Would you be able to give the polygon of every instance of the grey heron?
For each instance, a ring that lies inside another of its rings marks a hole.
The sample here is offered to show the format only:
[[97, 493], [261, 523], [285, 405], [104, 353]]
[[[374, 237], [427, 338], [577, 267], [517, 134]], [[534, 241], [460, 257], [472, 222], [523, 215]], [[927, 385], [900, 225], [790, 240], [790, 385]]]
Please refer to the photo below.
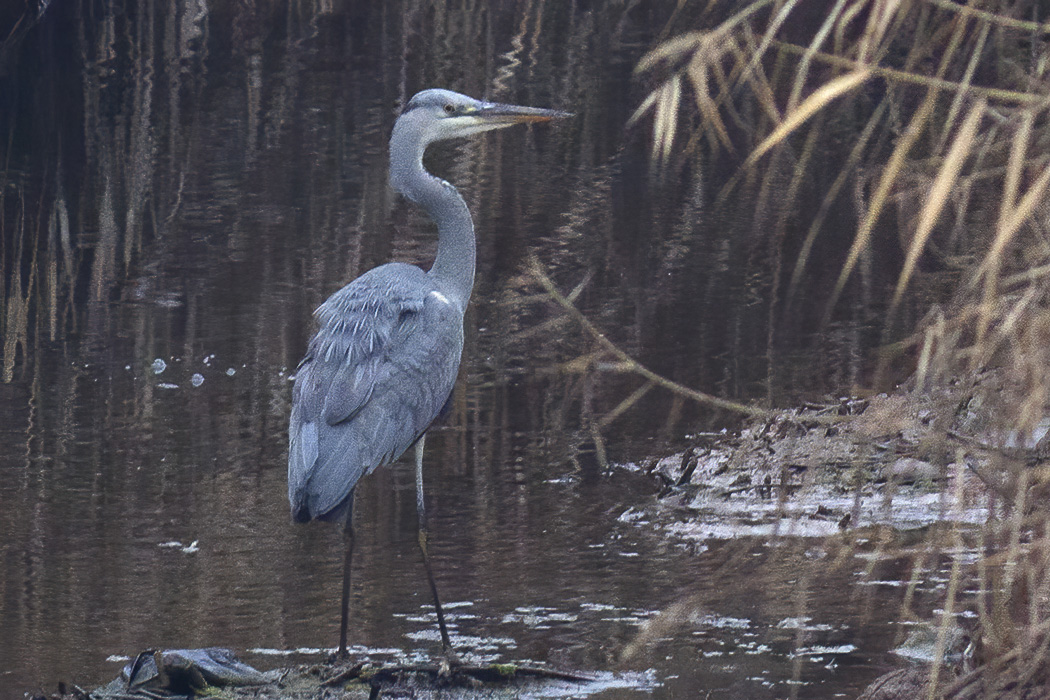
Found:
[[524, 122], [540, 122], [571, 115], [565, 112], [481, 101], [448, 90], [428, 89], [414, 95], [396, 121], [390, 140], [390, 182], [393, 188], [423, 208], [438, 227], [438, 249], [430, 271], [405, 263], [389, 262], [366, 272], [329, 297], [314, 313], [320, 324], [296, 373], [289, 429], [288, 494], [294, 521], [343, 521], [346, 544], [343, 575], [339, 657], [346, 656], [351, 564], [354, 544], [353, 517], [354, 488], [362, 476], [394, 461], [414, 445], [419, 546], [429, 582], [445, 655], [454, 656], [428, 555], [428, 538], [422, 472], [425, 432], [450, 400], [464, 345], [463, 320], [474, 282], [476, 249], [473, 221], [465, 201], [455, 187], [425, 171], [422, 161], [425, 150], [434, 142], [471, 135]]

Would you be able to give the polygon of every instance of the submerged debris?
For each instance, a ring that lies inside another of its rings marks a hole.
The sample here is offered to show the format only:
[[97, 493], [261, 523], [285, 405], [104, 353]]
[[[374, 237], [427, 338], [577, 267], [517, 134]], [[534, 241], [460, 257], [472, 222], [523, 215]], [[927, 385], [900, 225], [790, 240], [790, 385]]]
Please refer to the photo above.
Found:
[[554, 681], [577, 683], [592, 683], [595, 679], [590, 676], [544, 668], [511, 664], [460, 664], [450, 665], [446, 662], [433, 664], [397, 664], [374, 666], [357, 663], [344, 668], [330, 667], [323, 671], [321, 685], [325, 687], [334, 687], [358, 684], [368, 685], [370, 697], [377, 698], [386, 689], [409, 689], [422, 690], [453, 687], [475, 689], [501, 687], [509, 690], [520, 691], [523, 685]]
[[524, 690], [550, 684], [593, 684], [596, 690], [617, 685], [600, 677], [539, 667], [514, 664], [473, 664], [469, 663], [399, 664], [334, 663], [300, 666], [263, 672], [243, 663], [227, 648], [205, 648], [142, 652], [122, 669], [121, 676], [89, 693], [75, 686], [72, 690], [62, 688], [57, 698], [64, 700], [185, 700], [199, 696], [214, 696], [219, 688], [223, 697], [268, 700], [324, 697], [326, 689], [343, 689], [349, 697], [378, 698], [388, 691], [400, 694], [408, 690], [415, 697], [426, 697], [429, 692], [452, 688], [464, 690], [458, 697], [474, 697], [472, 691], [483, 693], [486, 698], [519, 697]]

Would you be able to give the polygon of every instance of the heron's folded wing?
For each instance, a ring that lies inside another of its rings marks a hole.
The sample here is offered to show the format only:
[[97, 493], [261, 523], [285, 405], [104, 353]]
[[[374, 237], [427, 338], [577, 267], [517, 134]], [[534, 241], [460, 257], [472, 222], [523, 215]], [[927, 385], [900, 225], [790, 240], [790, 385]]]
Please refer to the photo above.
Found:
[[393, 266], [395, 274], [384, 275], [366, 274], [332, 295], [315, 313], [322, 325], [311, 342], [308, 357], [312, 358], [308, 381], [302, 388], [302, 398], [306, 417], [318, 417], [330, 426], [352, 418], [370, 399], [382, 366], [392, 349], [392, 342], [400, 324], [423, 308], [426, 290], [421, 287], [423, 272], [416, 267], [405, 265], [387, 265], [372, 271], [377, 273]]
[[363, 474], [398, 458], [431, 423], [447, 399], [455, 379], [462, 346], [462, 312], [433, 298], [424, 272], [412, 266], [390, 265], [375, 269], [336, 293], [317, 310], [321, 325], [298, 372], [294, 389], [289, 451], [289, 495], [294, 512], [318, 517], [343, 501]]

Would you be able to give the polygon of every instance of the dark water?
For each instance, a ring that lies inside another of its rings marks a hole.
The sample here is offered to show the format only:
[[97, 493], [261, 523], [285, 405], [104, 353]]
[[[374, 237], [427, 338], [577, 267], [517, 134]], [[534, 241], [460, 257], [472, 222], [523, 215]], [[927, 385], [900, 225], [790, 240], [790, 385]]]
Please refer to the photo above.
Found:
[[[771, 353], [768, 309], [755, 302], [772, 277], [766, 253], [746, 235], [754, 209], [739, 221], [705, 219], [709, 184], [685, 159], [665, 174], [649, 171], [645, 130], [623, 128], [646, 89], [630, 77], [637, 59], [667, 32], [700, 20], [668, 3], [343, 3], [109, 2], [53, 4], [3, 68], [3, 373], [0, 389], [0, 698], [69, 681], [88, 687], [113, 677], [122, 657], [148, 647], [231, 646], [262, 668], [290, 661], [264, 652], [331, 647], [337, 638], [341, 539], [336, 527], [290, 525], [285, 494], [285, 446], [291, 375], [312, 331], [311, 310], [347, 280], [388, 259], [428, 265], [436, 242], [423, 216], [388, 191], [385, 142], [400, 105], [418, 88], [442, 86], [489, 98], [575, 111], [574, 120], [539, 128], [508, 131], [433, 149], [428, 166], [459, 187], [473, 210], [479, 235], [479, 267], [462, 374], [451, 416], [427, 441], [427, 472], [435, 565], [460, 646], [502, 659], [533, 659], [571, 668], [635, 673], [600, 697], [829, 697], [856, 690], [877, 674], [894, 633], [878, 610], [900, 600], [895, 587], [849, 587], [866, 562], [831, 562], [822, 545], [804, 541], [713, 541], [703, 553], [659, 539], [617, 518], [629, 505], [652, 498], [657, 486], [639, 475], [599, 467], [590, 427], [595, 424], [614, 463], [672, 447], [690, 432], [730, 420], [655, 390], [608, 425], [600, 420], [642, 382], [578, 359], [598, 350], [594, 342], [541, 295], [524, 262], [534, 252], [566, 291], [587, 279], [578, 303], [623, 348], [683, 383], [732, 397], [777, 397], [850, 379], [857, 371], [846, 339], [815, 363], [808, 340], [787, 338]], [[401, 465], [377, 473], [360, 485], [351, 639], [372, 649], [435, 650], [435, 637], [416, 539], [411, 470]]]

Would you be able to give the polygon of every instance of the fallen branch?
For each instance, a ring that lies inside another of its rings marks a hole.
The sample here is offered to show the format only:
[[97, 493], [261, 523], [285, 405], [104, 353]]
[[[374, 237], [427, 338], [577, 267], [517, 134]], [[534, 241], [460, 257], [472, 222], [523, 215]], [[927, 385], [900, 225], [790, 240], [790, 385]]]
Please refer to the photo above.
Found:
[[531, 253], [529, 259], [530, 270], [542, 287], [546, 290], [553, 300], [561, 306], [589, 333], [609, 352], [617, 358], [628, 370], [640, 375], [655, 384], [704, 404], [752, 416], [772, 418], [776, 413], [717, 397], [710, 394], [689, 388], [655, 373], [633, 359], [612, 342], [579, 311], [572, 302], [559, 292], [553, 282], [546, 273], [544, 265]]
[[373, 668], [367, 667], [361, 662], [339, 672], [322, 683], [322, 687], [335, 687], [354, 680], [370, 684], [373, 688], [386, 684], [395, 684], [407, 675], [423, 676], [437, 684], [453, 684], [457, 682], [498, 684], [527, 679], [558, 680], [581, 683], [594, 681], [592, 677], [581, 674], [544, 668], [511, 664], [490, 664], [486, 665], [460, 664], [450, 666], [442, 664], [406, 664], [386, 665]]

